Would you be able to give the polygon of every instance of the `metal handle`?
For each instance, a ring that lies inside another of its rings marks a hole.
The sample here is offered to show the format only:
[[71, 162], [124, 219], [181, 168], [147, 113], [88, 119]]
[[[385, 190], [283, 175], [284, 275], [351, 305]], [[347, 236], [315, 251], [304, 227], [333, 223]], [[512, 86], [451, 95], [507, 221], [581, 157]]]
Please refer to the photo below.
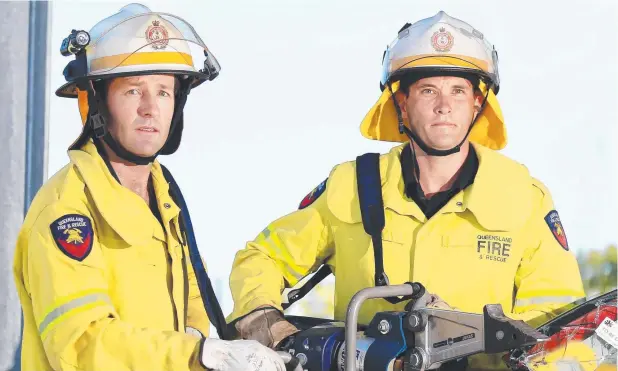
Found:
[[358, 322], [358, 316], [361, 306], [367, 299], [414, 295], [416, 292], [415, 287], [423, 287], [415, 283], [413, 284], [408, 284], [374, 287], [366, 288], [356, 293], [352, 298], [348, 306], [345, 322], [345, 371], [356, 371], [356, 338]]

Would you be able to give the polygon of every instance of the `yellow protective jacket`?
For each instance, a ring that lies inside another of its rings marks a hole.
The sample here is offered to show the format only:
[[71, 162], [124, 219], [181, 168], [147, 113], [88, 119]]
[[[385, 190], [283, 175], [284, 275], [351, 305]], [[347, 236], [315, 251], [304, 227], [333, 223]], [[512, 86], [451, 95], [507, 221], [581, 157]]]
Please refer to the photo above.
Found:
[[[421, 282], [430, 292], [438, 295], [451, 306], [463, 311], [481, 313], [485, 304], [501, 304], [506, 314], [513, 318], [527, 320], [538, 316], [585, 296], [576, 258], [568, 249], [560, 221], [549, 192], [538, 180], [532, 178], [525, 167], [495, 151], [473, 143], [479, 160], [479, 168], [473, 184], [457, 194], [435, 215], [428, 220], [416, 204], [405, 196], [400, 157], [404, 144], [379, 157], [385, 210], [385, 225], [382, 236], [385, 271], [392, 285], [413, 281]], [[272, 222], [235, 257], [230, 279], [235, 308], [228, 320], [239, 318], [258, 306], [269, 305], [281, 309], [281, 292], [286, 287], [293, 286], [326, 261], [335, 274], [335, 320], [345, 319], [346, 308], [353, 295], [361, 289], [374, 286], [374, 262], [371, 238], [363, 229], [357, 190], [355, 162], [347, 162], [334, 167], [326, 181], [310, 194], [306, 206]], [[362, 305], [359, 317], [360, 323], [368, 323], [377, 311], [403, 310], [405, 303], [394, 305], [382, 299], [372, 299]]]
[[195, 277], [178, 223], [179, 209], [169, 196], [168, 187], [158, 162], [153, 163], [151, 175], [164, 229], [143, 199], [117, 182], [91, 141], [81, 149], [69, 151], [70, 163], [53, 176], [39, 191], [28, 212], [18, 237], [14, 263], [14, 276], [24, 315], [22, 351], [22, 370], [203, 370], [199, 361], [199, 337], [185, 333], [185, 328], [190, 327], [207, 336], [210, 324], [203, 306]]

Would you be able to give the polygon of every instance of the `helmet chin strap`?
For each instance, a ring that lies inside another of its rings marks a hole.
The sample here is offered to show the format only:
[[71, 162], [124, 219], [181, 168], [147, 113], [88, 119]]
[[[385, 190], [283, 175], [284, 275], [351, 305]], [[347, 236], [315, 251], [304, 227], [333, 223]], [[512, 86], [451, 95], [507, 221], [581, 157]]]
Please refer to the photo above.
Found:
[[488, 87], [484, 100], [478, 113], [471, 123], [466, 134], [460, 143], [450, 149], [444, 150], [437, 149], [430, 147], [412, 130], [404, 124], [401, 111], [390, 83], [388, 83], [388, 87], [392, 95], [396, 113], [397, 113], [398, 123], [400, 133], [405, 133], [408, 138], [419, 146], [419, 148], [429, 156], [439, 156], [441, 157], [450, 155], [459, 152], [462, 146], [468, 137], [477, 119], [485, 106], [489, 92], [490, 87]]
[[133, 153], [129, 151], [125, 148], [112, 137], [108, 130], [105, 130], [105, 134], [102, 138], [109, 148], [119, 157], [124, 160], [132, 163], [138, 165], [146, 165], [153, 162], [156, 158], [158, 156], [158, 152], [151, 156], [140, 156]]

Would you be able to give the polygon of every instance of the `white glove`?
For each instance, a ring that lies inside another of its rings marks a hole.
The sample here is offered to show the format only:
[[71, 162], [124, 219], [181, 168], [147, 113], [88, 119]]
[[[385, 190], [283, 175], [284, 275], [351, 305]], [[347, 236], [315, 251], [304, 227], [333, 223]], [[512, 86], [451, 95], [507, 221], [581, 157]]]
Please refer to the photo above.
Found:
[[226, 341], [214, 338], [206, 338], [202, 344], [201, 359], [202, 364], [208, 369], [219, 371], [285, 371], [286, 369], [283, 359], [273, 350], [262, 345], [258, 342], [253, 340], [242, 340]]

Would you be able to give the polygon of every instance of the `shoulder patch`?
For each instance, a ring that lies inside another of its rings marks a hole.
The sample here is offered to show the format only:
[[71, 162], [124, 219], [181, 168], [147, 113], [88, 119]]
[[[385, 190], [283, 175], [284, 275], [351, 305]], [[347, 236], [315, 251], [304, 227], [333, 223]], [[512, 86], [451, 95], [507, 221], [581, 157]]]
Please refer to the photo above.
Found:
[[50, 224], [51, 233], [57, 246], [64, 254], [70, 258], [81, 262], [90, 254], [92, 247], [94, 236], [91, 222], [89, 218], [83, 215], [75, 214], [66, 214]]
[[564, 229], [557, 211], [552, 209], [544, 218], [549, 227], [550, 230], [560, 245], [567, 251], [569, 251], [568, 243]]
[[309, 206], [317, 200], [321, 194], [325, 191], [326, 187], [327, 178], [315, 188], [308, 194], [304, 197], [299, 206], [299, 210], [305, 208]]

